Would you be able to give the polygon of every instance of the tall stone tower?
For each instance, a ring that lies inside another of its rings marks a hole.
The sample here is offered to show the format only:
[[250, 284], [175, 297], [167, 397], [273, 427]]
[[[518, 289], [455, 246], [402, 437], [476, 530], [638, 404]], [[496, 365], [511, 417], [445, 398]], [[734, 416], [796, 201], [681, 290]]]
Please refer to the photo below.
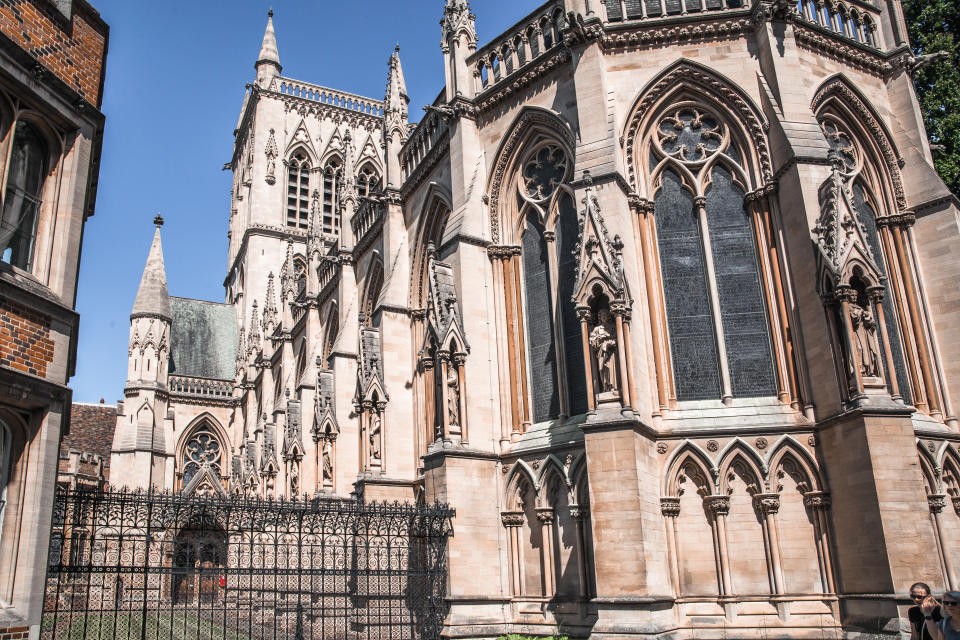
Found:
[[160, 229], [164, 221], [159, 215], [155, 218], [156, 229], [130, 318], [130, 333], [127, 382], [125, 386], [123, 408], [118, 414], [111, 457], [111, 466], [115, 471], [111, 479], [113, 485], [134, 488], [164, 487], [169, 453], [166, 440], [167, 429], [167, 369], [170, 349], [171, 309], [167, 288]]

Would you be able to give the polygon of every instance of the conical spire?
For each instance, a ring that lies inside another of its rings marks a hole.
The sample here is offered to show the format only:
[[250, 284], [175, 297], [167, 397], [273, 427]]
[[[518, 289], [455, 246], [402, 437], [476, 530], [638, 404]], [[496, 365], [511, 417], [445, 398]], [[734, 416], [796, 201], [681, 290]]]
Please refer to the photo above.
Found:
[[385, 98], [385, 111], [399, 109], [403, 110], [406, 117], [406, 109], [409, 102], [403, 71], [399, 55], [400, 48], [398, 43], [389, 58], [388, 65], [389, 69], [387, 86]]
[[163, 223], [162, 217], [158, 215], [154, 220], [156, 229], [132, 311], [131, 317], [148, 316], [154, 316], [168, 321], [172, 318], [167, 288], [160, 230]]
[[258, 67], [262, 64], [272, 64], [277, 67], [278, 73], [282, 68], [280, 64], [275, 32], [273, 22], [273, 12], [272, 9], [268, 11], [268, 20], [259, 55], [255, 66]]

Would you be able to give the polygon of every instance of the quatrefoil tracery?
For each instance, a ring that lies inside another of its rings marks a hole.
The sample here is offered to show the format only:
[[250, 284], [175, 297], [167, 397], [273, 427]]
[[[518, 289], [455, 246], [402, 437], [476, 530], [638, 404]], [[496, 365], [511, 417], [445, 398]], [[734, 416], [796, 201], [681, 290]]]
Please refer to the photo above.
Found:
[[545, 145], [533, 154], [523, 165], [521, 173], [521, 195], [525, 198], [538, 203], [543, 202], [550, 198], [556, 190], [557, 186], [563, 182], [567, 172], [567, 159], [563, 150], [558, 145]]

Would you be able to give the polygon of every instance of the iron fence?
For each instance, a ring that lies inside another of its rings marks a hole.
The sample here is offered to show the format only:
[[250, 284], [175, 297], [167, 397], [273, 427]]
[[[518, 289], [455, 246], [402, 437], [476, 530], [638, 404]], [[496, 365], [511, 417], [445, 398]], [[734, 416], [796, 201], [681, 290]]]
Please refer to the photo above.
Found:
[[443, 505], [423, 506], [320, 498], [297, 500], [267, 500], [243, 497], [187, 496], [165, 492], [73, 490], [59, 487], [55, 499], [41, 635], [44, 640], [353, 640], [424, 640], [439, 638], [446, 610], [446, 543], [454, 511]]

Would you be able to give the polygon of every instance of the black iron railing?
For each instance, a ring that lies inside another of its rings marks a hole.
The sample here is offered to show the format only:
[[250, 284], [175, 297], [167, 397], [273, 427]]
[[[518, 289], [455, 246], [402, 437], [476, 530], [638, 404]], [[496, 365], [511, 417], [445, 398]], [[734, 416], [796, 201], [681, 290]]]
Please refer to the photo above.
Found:
[[190, 497], [164, 492], [71, 490], [60, 487], [56, 493], [41, 634], [44, 640], [287, 640], [340, 638], [414, 640], [439, 638], [446, 610], [446, 539], [451, 530], [453, 511], [444, 505], [421, 506], [333, 499], [271, 500], [216, 496]]

